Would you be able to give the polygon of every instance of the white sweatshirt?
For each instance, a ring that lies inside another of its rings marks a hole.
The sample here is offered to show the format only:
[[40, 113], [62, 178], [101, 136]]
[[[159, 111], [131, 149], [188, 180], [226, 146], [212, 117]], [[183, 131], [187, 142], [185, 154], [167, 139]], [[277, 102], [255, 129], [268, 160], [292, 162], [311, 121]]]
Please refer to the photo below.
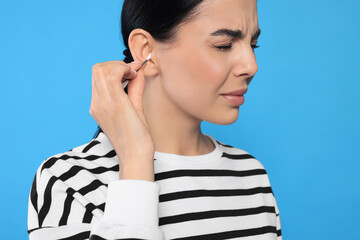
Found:
[[105, 133], [101, 133], [89, 142], [65, 152], [53, 155], [45, 160], [37, 170], [29, 196], [28, 215], [28, 231], [30, 240], [42, 240], [65, 239], [78, 240], [88, 239], [92, 240], [117, 239], [152, 239], [157, 240], [178, 239], [215, 239], [282, 240], [279, 210], [266, 171], [260, 162], [244, 150], [222, 143], [207, 135], [215, 145], [216, 149], [206, 155], [184, 156], [155, 151], [154, 160], [155, 181], [128, 179], [119, 179], [119, 162], [115, 151]]

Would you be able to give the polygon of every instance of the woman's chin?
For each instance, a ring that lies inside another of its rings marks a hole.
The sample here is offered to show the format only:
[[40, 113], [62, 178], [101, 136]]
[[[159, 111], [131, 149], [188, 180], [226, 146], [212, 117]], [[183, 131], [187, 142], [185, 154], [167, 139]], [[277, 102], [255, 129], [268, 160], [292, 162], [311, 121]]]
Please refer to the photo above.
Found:
[[234, 123], [237, 121], [239, 114], [239, 109], [238, 107], [236, 108], [228, 109], [224, 111], [221, 113], [217, 113], [216, 116], [211, 117], [208, 119], [203, 119], [206, 121], [214, 124], [223, 125], [229, 125]]

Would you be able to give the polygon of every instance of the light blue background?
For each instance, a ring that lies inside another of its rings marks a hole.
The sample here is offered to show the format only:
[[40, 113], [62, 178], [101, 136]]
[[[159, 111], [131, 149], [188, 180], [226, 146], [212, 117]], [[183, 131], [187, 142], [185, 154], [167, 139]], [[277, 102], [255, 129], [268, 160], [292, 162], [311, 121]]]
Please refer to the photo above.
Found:
[[[251, 83], [237, 122], [226, 126], [203, 123], [203, 131], [221, 141], [246, 150], [262, 162], [268, 173], [279, 206], [284, 239], [358, 239], [360, 192], [359, 188], [360, 112], [359, 108], [360, 86], [360, 46], [359, 18], [360, 0], [310, 0], [296, 1], [280, 0], [276, 1], [258, 0], [259, 25], [262, 31], [256, 51], [259, 71]], [[96, 123], [89, 113], [91, 97], [91, 68], [95, 63], [113, 60], [123, 60], [119, 23], [122, 1], [66, 0], [59, 1], [39, 0], [34, 1], [2, 0], [0, 4], [0, 70], [1, 175], [2, 191], [0, 200], [2, 239], [27, 239], [27, 218], [28, 196], [36, 169], [49, 156], [63, 152], [90, 141], [96, 129]]]

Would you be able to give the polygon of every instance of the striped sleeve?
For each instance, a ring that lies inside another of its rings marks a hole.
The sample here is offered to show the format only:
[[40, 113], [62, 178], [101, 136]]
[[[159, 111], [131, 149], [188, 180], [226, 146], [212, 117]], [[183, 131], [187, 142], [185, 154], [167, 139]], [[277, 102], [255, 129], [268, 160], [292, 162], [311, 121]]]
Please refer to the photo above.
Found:
[[275, 210], [276, 219], [275, 217], [276, 224], [276, 228], [277, 240], [282, 240], [281, 222], [280, 219], [280, 212], [278, 206], [273, 189], [272, 189], [269, 177], [265, 168], [261, 162], [257, 159], [255, 159], [258, 164], [260, 167], [260, 168], [265, 170], [266, 174], [266, 179], [265, 177], [268, 186], [270, 187], [272, 195], [273, 203]]
[[269, 185], [271, 189], [273, 201], [274, 206], [275, 210], [276, 220], [276, 228], [277, 240], [282, 240], [281, 222], [280, 219], [280, 211], [276, 200], [275, 195], [271, 186], [270, 185], [270, 183], [268, 175], [267, 174], [267, 178]]
[[282, 240], [281, 224], [280, 218], [280, 214], [279, 210], [275, 197], [274, 198], [275, 208], [276, 220], [276, 224], [277, 238], [278, 240]]
[[[161, 240], [165, 239], [163, 233], [158, 225], [158, 211], [160, 186], [155, 182], [131, 179], [121, 179], [109, 182], [107, 190], [105, 207], [103, 215], [91, 216], [90, 219], [99, 219], [96, 221], [86, 221], [86, 215], [91, 214], [98, 213], [98, 211], [89, 211], [89, 208], [95, 209], [96, 205], [90, 203], [86, 203], [86, 198], [81, 198], [81, 195], [74, 193], [75, 190], [60, 178], [51, 173], [49, 169], [43, 168], [43, 163], [38, 169], [35, 175], [29, 195], [28, 210], [28, 232], [30, 240], [38, 240], [67, 239], [78, 240], [88, 239], [92, 240], [121, 239], [152, 239]], [[71, 199], [71, 204], [66, 203]]]

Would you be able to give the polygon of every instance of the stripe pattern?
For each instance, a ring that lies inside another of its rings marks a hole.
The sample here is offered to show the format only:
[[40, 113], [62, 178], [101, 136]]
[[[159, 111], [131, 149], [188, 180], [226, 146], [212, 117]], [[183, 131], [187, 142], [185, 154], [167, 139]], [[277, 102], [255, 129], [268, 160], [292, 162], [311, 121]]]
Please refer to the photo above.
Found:
[[158, 227], [137, 225], [112, 225], [102, 220], [105, 211], [107, 187], [110, 182], [118, 180], [119, 172], [119, 162], [115, 151], [104, 133], [100, 132], [98, 136], [87, 143], [64, 152], [52, 156], [44, 160], [37, 170], [32, 185], [29, 196], [28, 213], [28, 231], [30, 240], [61, 239], [88, 239], [92, 240], [117, 239], [220, 239], [281, 240], [282, 236], [279, 211], [266, 170], [258, 160], [244, 150], [223, 143], [212, 138], [218, 151], [222, 151], [219, 158], [199, 164], [186, 162], [181, 165], [171, 159], [154, 159], [155, 183], [159, 184], [160, 188], [158, 209], [159, 215]]

